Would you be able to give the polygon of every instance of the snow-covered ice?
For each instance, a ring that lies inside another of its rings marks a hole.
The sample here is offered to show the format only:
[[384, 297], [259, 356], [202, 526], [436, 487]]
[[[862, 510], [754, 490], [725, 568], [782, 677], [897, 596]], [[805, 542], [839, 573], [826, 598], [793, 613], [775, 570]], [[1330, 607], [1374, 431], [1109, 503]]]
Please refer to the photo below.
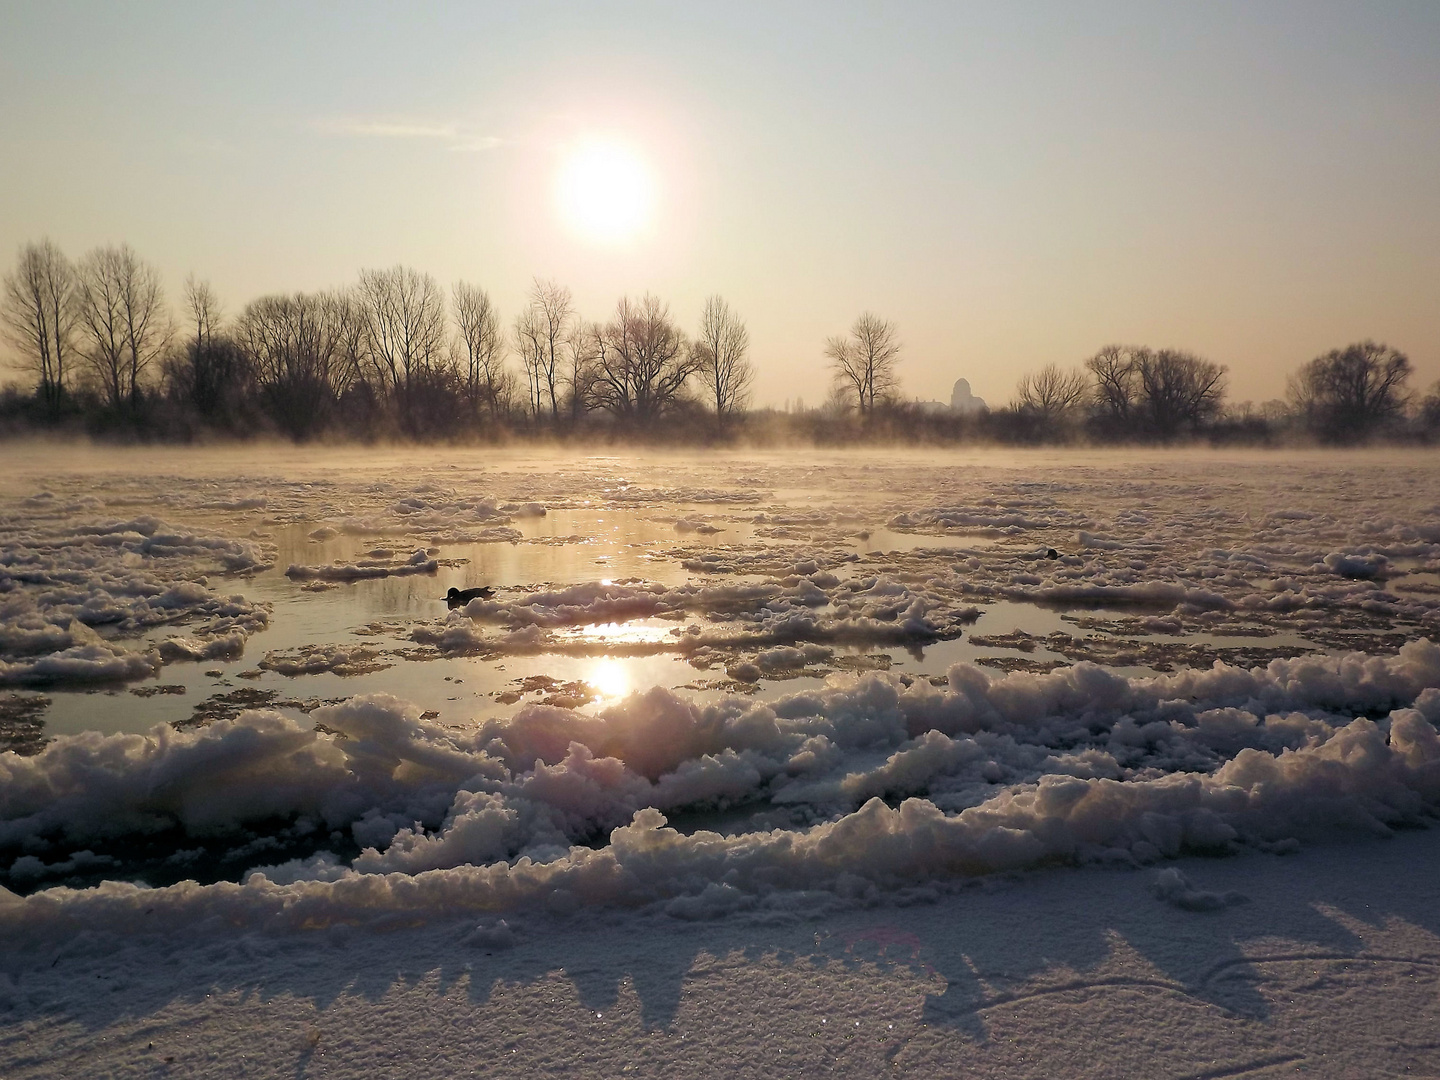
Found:
[[[486, 451], [436, 465], [418, 451], [300, 458], [276, 450], [244, 469], [221, 454], [92, 459], [7, 475], [0, 496], [0, 714], [19, 753], [0, 754], [1, 1006], [18, 1038], [0, 1044], [6, 1075], [147, 1074], [167, 1063], [199, 1075], [382, 1075], [425, 1032], [433, 1052], [404, 1066], [414, 1076], [574, 1068], [684, 1075], [773, 1070], [998, 1075], [1394, 1075], [1440, 1068], [1433, 1029], [1440, 990], [1440, 877], [1440, 507], [1435, 456], [820, 454], [567, 458]], [[481, 584], [496, 593], [450, 612], [443, 591]], [[402, 1012], [420, 1014], [391, 1038], [374, 1030]]]

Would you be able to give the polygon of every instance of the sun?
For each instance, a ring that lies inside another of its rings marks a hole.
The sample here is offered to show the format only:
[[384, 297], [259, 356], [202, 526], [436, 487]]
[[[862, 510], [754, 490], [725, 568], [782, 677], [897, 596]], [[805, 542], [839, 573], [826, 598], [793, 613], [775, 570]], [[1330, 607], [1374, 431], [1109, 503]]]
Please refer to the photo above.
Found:
[[619, 243], [635, 238], [650, 222], [654, 211], [656, 187], [651, 171], [642, 157], [629, 147], [619, 142], [592, 140], [575, 145], [562, 160], [555, 184], [556, 203], [562, 219], [569, 228], [586, 239], [602, 243]]

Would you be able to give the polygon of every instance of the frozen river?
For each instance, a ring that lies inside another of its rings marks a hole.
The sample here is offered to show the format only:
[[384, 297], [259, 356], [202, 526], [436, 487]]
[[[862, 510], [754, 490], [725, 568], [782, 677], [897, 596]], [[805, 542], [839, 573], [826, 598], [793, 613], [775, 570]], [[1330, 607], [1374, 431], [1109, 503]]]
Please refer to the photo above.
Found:
[[[259, 865], [253, 844], [294, 858], [271, 877], [304, 878], [307, 866], [424, 869], [530, 858], [552, 865], [571, 842], [594, 846], [644, 807], [736, 837], [843, 822], [876, 794], [892, 807], [912, 795], [943, 816], [1031, 798], [1047, 780], [1113, 781], [1136, 793], [1166, 775], [1223, 771], [1241, 750], [1303, 751], [1392, 706], [1434, 707], [1434, 638], [1440, 626], [1440, 525], [1431, 458], [819, 453], [570, 456], [489, 451], [363, 453], [259, 451], [247, 462], [222, 453], [90, 455], [77, 451], [12, 464], [4, 493], [0, 679], [8, 744], [31, 756], [12, 767], [73, 773], [75, 754], [95, 754], [108, 782], [11, 800], [12, 882], [93, 881], [116, 872], [159, 883], [190, 873], [237, 880]], [[169, 778], [176, 802], [155, 801], [154, 756], [188, 754], [208, 764]], [[455, 839], [477, 799], [506, 822], [477, 849]], [[259, 757], [286, 779], [229, 765], [226, 743], [276, 739]], [[1362, 654], [1393, 673], [1334, 692]], [[482, 588], [491, 593], [452, 609], [446, 590]], [[1105, 841], [1124, 850], [1156, 848], [1139, 835]]]
[[[836, 671], [883, 670], [941, 679], [955, 661], [1034, 671], [1089, 658], [1127, 675], [1155, 674], [1195, 660], [1260, 660], [1368, 643], [1366, 635], [1423, 633], [1440, 563], [1428, 543], [1394, 542], [1394, 521], [1345, 522], [1298, 507], [1257, 510], [1274, 484], [1254, 462], [1236, 466], [1241, 485], [1217, 485], [1200, 525], [1222, 540], [1251, 524], [1275, 539], [1287, 523], [1317, 546], [1207, 551], [1194, 506], [1165, 504], [1187, 467], [1178, 459], [1148, 497], [1132, 474], [1120, 499], [1103, 482], [1110, 468], [1045, 462], [1065, 483], [1021, 482], [1003, 458], [889, 460], [813, 455], [702, 460], [595, 457], [572, 461], [488, 454], [440, 467], [418, 452], [403, 464], [373, 469], [334, 454], [278, 475], [178, 477], [87, 468], [71, 476], [14, 477], [7, 525], [9, 598], [5, 681], [50, 734], [149, 730], [158, 721], [185, 727], [262, 703], [296, 716], [316, 702], [381, 691], [408, 698], [445, 726], [462, 727], [546, 699], [590, 711], [655, 684], [710, 700], [735, 692], [763, 698], [819, 686]], [[1346, 557], [1386, 559], [1384, 572], [1335, 575], [1320, 548], [1351, 539]], [[496, 590], [492, 602], [451, 617], [444, 592], [484, 585]], [[89, 664], [64, 650], [89, 627], [115, 652]], [[163, 586], [204, 581], [205, 591], [155, 610]], [[246, 609], [239, 622], [216, 623], [217, 599], [231, 595]], [[1409, 600], [1407, 618], [1373, 618], [1376, 601]], [[896, 622], [918, 600], [924, 614], [906, 632]], [[168, 639], [211, 647], [193, 660]]]
[[[401, 984], [374, 974], [387, 963], [429, 965], [411, 1026], [448, 1046], [449, 985], [471, 986], [463, 1014], [492, 1065], [527, 1045], [546, 1060], [601, 1061], [587, 1032], [616, 1010], [626, 1031], [615, 1069], [646, 1046], [658, 1061], [685, 1062], [686, 1030], [709, 1046], [686, 1069], [740, 1046], [870, 1074], [902, 1059], [935, 1076], [960, 1052], [1006, 1072], [999, 1033], [1035, 1000], [1033, 1040], [1043, 1040], [1075, 992], [1101, 1013], [1144, 991], [1146, 1013], [1210, 1041], [1171, 1047], [1175, 1075], [1235, 1075], [1205, 1061], [1266, 1069], [1330, 1052], [1424, 1063], [1404, 1009], [1431, 1009], [1440, 961], [1425, 912], [1427, 841], [1381, 854], [1374, 838], [1430, 824], [1440, 807], [1440, 472], [1435, 454], [783, 453], [688, 456], [275, 449], [101, 452], [10, 446], [0, 480], [0, 736], [1, 1006], [14, 1006], [25, 1034], [0, 1055], [20, 1075], [148, 1069], [138, 1040], [203, 1029], [233, 1058], [187, 1057], [201, 1074], [232, 1075], [259, 1031], [285, 1025], [296, 992], [315, 1022], [263, 1055], [271, 1070], [365, 1075], [379, 1044], [327, 1050], [334, 1017], [367, 1024]], [[1305, 971], [1385, 962], [1384, 992], [1339, 1026], [1323, 995], [1289, 980], [1292, 954]], [[1364, 884], [1381, 864], [1415, 896], [1363, 950], [1345, 913], [1380, 901]], [[716, 972], [713, 1030], [681, 999]], [[1271, 1001], [1287, 1001], [1299, 1027], [1264, 1027]], [[1225, 912], [1210, 939], [1175, 923]], [[763, 981], [764, 1024], [739, 1004]], [[724, 1032], [750, 1022], [769, 1033], [754, 1045]], [[804, 1004], [810, 986], [835, 994], [833, 1007]], [[449, 588], [490, 591], [451, 609]], [[526, 1043], [554, 1008], [559, 1028]]]

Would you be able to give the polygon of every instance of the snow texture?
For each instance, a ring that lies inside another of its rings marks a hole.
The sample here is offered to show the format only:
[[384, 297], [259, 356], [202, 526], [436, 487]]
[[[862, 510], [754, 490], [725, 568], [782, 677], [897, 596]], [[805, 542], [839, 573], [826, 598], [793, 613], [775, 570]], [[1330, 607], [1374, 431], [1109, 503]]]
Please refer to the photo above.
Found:
[[[1440, 511], [1430, 461], [1120, 463], [1084, 457], [1048, 468], [933, 464], [877, 457], [317, 470], [306, 480], [58, 477], [0, 504], [0, 686], [82, 687], [154, 678], [167, 664], [231, 663], [271, 625], [249, 582], [311, 543], [338, 545], [274, 578], [329, 587], [406, 589], [385, 579], [440, 573], [448, 544], [586, 544], [546, 518], [600, 507], [650, 514], [655, 578], [498, 582], [495, 594], [441, 616], [440, 602], [352, 640], [281, 639], [244, 676], [306, 683], [409, 667], [413, 702], [384, 692], [275, 704], [189, 727], [54, 735], [36, 754], [0, 753], [0, 994], [24, 1035], [0, 1046], [0, 1067], [17, 1075], [150, 1074], [176, 1060], [197, 1074], [374, 1075], [383, 1039], [346, 1034], [342, 1017], [371, 1024], [401, 995], [437, 1053], [406, 1066], [417, 1077], [461, 1068], [436, 1024], [464, 1030], [491, 1072], [532, 1073], [545, 1064], [622, 1068], [650, 1033], [656, 1074], [700, 1075], [743, 1056], [743, 1071], [1112, 1075], [1126, 1048], [1156, 1063], [1155, 1074], [1225, 1076], [1332, 1063], [1334, 1075], [1395, 1075], [1436, 1069], [1427, 1040], [1440, 985], [1434, 868], [1440, 814]], [[463, 723], [439, 723], [420, 662], [478, 666], [594, 653], [617, 657], [672, 655], [728, 678], [699, 689], [655, 686], [593, 705], [529, 701]], [[1046, 603], [1067, 608], [1063, 643], [1017, 633], [1001, 670], [970, 663], [884, 669], [896, 657], [952, 646], [984, 610]], [[1115, 668], [1056, 652], [1026, 668], [1036, 642], [1064, 650], [1114, 640], [1152, 660], [1211, 640], [1253, 642], [1264, 660]], [[613, 1057], [571, 1047], [583, 1025], [630, 1024]], [[210, 1063], [175, 1049], [181, 1031], [208, 1031]], [[913, 547], [869, 552], [855, 538], [915, 533]], [[255, 1032], [289, 1026], [283, 1045], [255, 1047]], [[293, 528], [299, 544], [277, 557], [273, 532]], [[1327, 984], [1357, 987], [1344, 1010]], [[1077, 1030], [1103, 1032], [1077, 1055]]]
[[[73, 511], [94, 509], [87, 503], [60, 505], [35, 495], [22, 512], [0, 517], [0, 685], [51, 685], [129, 681], [151, 677], [163, 663], [239, 655], [248, 637], [268, 625], [269, 609], [237, 594], [220, 594], [209, 588], [205, 572], [250, 573], [271, 565], [263, 549], [251, 541], [204, 535], [172, 528], [153, 516], [122, 521], [71, 519]], [[125, 643], [151, 627], [185, 622], [190, 632], [153, 647], [132, 648]]]
[[[1149, 862], [1190, 852], [1220, 852], [1419, 825], [1440, 811], [1440, 647], [1422, 639], [1391, 657], [1306, 657], [1248, 670], [1224, 666], [1131, 680], [1083, 663], [1046, 675], [992, 675], [972, 665], [954, 665], [944, 688], [876, 672], [763, 704], [736, 697], [702, 708], [658, 687], [593, 715], [537, 704], [463, 734], [420, 719], [418, 707], [378, 694], [314, 710], [318, 731], [276, 712], [255, 711], [190, 732], [59, 737], [33, 758], [0, 758], [0, 845], [63, 859], [105, 840], [177, 830], [192, 838], [221, 835], [279, 817], [349, 833], [363, 849], [346, 870], [325, 859], [312, 879], [295, 865], [250, 874], [246, 882], [148, 889], [113, 881], [92, 890], [38, 892], [4, 911], [11, 926], [122, 925], [145, 906], [182, 922], [213, 917], [256, 923], [351, 920], [388, 910], [523, 910], [539, 903], [634, 907], [680, 900], [676, 913], [754, 904], [777, 891], [895, 888], [1061, 862]], [[788, 814], [789, 827], [677, 833], [665, 814], [735, 808]], [[609, 833], [609, 843], [597, 849], [584, 842]]]

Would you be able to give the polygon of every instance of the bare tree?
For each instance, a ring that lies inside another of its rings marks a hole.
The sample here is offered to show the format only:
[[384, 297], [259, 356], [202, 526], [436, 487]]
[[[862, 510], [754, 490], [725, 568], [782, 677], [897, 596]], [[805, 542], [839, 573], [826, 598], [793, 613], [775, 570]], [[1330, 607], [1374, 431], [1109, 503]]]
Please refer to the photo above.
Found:
[[861, 418], [868, 418], [873, 414], [876, 404], [891, 395], [899, 385], [895, 369], [901, 348], [894, 324], [867, 311], [856, 319], [847, 337], [833, 337], [827, 340], [825, 353], [832, 363], [836, 382], [855, 394]]
[[26, 244], [20, 250], [15, 271], [4, 278], [3, 296], [0, 300], [0, 322], [4, 325], [5, 336], [20, 353], [24, 366], [37, 378], [37, 393], [47, 413], [53, 418], [57, 416], [68, 388], [76, 318], [74, 299], [76, 287], [74, 269], [56, 245], [47, 238], [37, 243]]
[[183, 346], [168, 362], [170, 382], [177, 393], [191, 404], [197, 413], [209, 420], [232, 421], [247, 381], [248, 369], [245, 354], [224, 332], [222, 307], [209, 282], [197, 282], [193, 274], [187, 277], [185, 288], [185, 306], [188, 319], [188, 337]]
[[1095, 400], [1098, 411], [1121, 434], [1143, 433], [1166, 439], [1212, 420], [1222, 409], [1226, 387], [1226, 368], [1189, 353], [1171, 349], [1153, 350], [1146, 347], [1111, 345], [1102, 349], [1085, 363], [1095, 381]]
[[594, 401], [594, 391], [598, 376], [597, 367], [603, 348], [602, 328], [597, 324], [585, 324], [576, 320], [565, 338], [563, 381], [567, 391], [566, 397], [571, 425], [577, 424], [582, 414], [590, 409]]
[[596, 367], [595, 395], [598, 403], [619, 417], [643, 426], [655, 420], [678, 399], [689, 380], [698, 370], [698, 363], [684, 336], [671, 317], [668, 306], [649, 293], [637, 302], [623, 297], [617, 304], [615, 317], [600, 333], [600, 352]]
[[1100, 414], [1123, 430], [1129, 427], [1136, 405], [1138, 380], [1133, 354], [1137, 351], [1131, 347], [1116, 345], [1107, 345], [1084, 363], [1095, 381], [1095, 404]]
[[223, 319], [223, 311], [217, 296], [208, 281], [197, 281], [193, 274], [188, 275], [185, 284], [185, 305], [194, 336], [193, 341], [205, 346], [213, 341], [218, 328]]
[[1419, 418], [1422, 425], [1432, 431], [1440, 429], [1440, 381], [1437, 381], [1421, 401], [1419, 405]]
[[1137, 369], [1148, 421], [1154, 434], [1166, 437], [1185, 429], [1194, 429], [1214, 418], [1222, 408], [1226, 388], [1225, 367], [1183, 351], [1163, 349], [1153, 352], [1144, 349], [1137, 357]]
[[702, 312], [699, 336], [694, 346], [700, 374], [708, 389], [718, 425], [723, 427], [727, 420], [747, 402], [754, 373], [753, 366], [747, 358], [749, 338], [745, 324], [720, 296], [711, 296], [706, 301]]
[[373, 391], [367, 377], [367, 367], [369, 363], [369, 325], [364, 306], [354, 289], [336, 289], [320, 294], [320, 301], [335, 344], [333, 360], [324, 374], [334, 397], [340, 399], [353, 390], [362, 389], [369, 395]]
[[77, 319], [85, 345], [86, 359], [99, 378], [112, 408], [118, 409], [127, 402], [133, 411], [139, 405], [142, 375], [167, 346], [172, 333], [159, 274], [154, 267], [141, 261], [129, 246], [97, 248], [82, 259], [77, 269]]
[[1290, 380], [1289, 396], [1311, 425], [1329, 439], [1343, 441], [1364, 437], [1382, 422], [1399, 415], [1408, 400], [1405, 387], [1412, 370], [1409, 360], [1403, 353], [1368, 340], [1323, 355], [1309, 362]]
[[446, 355], [447, 328], [444, 292], [433, 277], [410, 268], [398, 265], [389, 269], [361, 271], [357, 299], [367, 318], [369, 357], [386, 392], [400, 396], [413, 389], [417, 380], [443, 365]]
[[1053, 425], [1082, 405], [1089, 393], [1090, 384], [1083, 371], [1074, 370], [1065, 371], [1053, 362], [1034, 373], [1026, 373], [1017, 385], [1016, 404], [1020, 410], [1033, 416], [1048, 426]]
[[536, 374], [550, 405], [552, 419], [558, 417], [560, 373], [564, 344], [569, 335], [574, 314], [573, 301], [570, 291], [551, 280], [542, 280], [537, 278], [533, 281], [530, 297], [531, 324]]
[[477, 408], [483, 403], [493, 421], [503, 397], [506, 374], [504, 366], [505, 344], [498, 312], [485, 290], [462, 281], [456, 283], [452, 291], [455, 318], [459, 331], [461, 352], [464, 362], [466, 392], [473, 408]]
[[298, 294], [264, 296], [248, 304], [237, 322], [236, 336], [254, 371], [266, 408], [279, 427], [294, 438], [304, 438], [323, 428], [336, 401], [354, 378], [353, 361], [349, 354], [360, 312], [344, 294]]
[[513, 342], [526, 377], [528, 397], [528, 406], [531, 416], [538, 419], [543, 403], [546, 384], [546, 352], [544, 340], [545, 334], [541, 317], [533, 307], [527, 307], [518, 314], [512, 328]]

